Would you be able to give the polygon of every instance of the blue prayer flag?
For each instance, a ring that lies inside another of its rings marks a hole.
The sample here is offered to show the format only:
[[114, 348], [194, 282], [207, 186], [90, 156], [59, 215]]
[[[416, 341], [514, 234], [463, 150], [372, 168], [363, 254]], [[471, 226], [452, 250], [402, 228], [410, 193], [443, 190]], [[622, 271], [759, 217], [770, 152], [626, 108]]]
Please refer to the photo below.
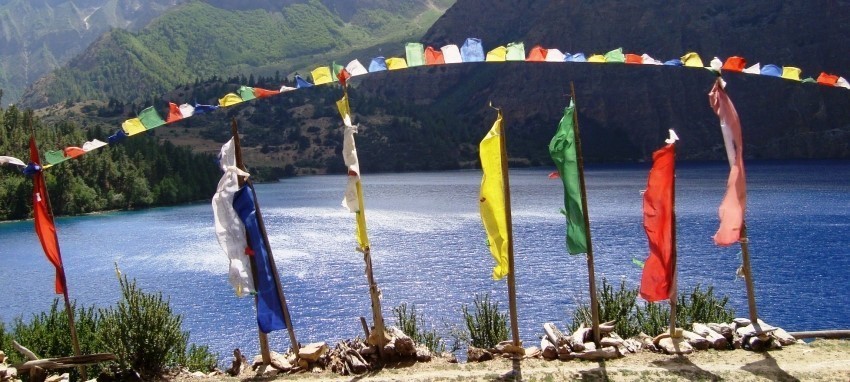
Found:
[[462, 47], [461, 48], [461, 53], [462, 59], [464, 63], [471, 62], [481, 62], [485, 61], [485, 57], [482, 44], [481, 39], [475, 38], [467, 38]]
[[385, 57], [381, 56], [372, 59], [368, 69], [369, 72], [386, 71], [387, 67]]
[[782, 76], [782, 68], [772, 64], [768, 64], [761, 67], [760, 74], [763, 75], [769, 76], [780, 77]]
[[299, 75], [296, 74], [295, 77], [296, 85], [296, 89], [298, 89], [310, 87], [314, 86], [313, 84], [305, 80]]

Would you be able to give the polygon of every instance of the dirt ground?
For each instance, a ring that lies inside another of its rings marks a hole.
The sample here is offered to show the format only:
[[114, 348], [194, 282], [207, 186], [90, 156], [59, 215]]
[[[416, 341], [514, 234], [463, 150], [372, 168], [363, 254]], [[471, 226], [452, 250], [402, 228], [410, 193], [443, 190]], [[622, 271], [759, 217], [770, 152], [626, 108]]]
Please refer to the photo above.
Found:
[[294, 380], [299, 381], [511, 381], [517, 380], [528, 381], [718, 381], [850, 381], [850, 340], [817, 340], [808, 344], [796, 344], [783, 349], [760, 353], [741, 350], [729, 351], [703, 351], [684, 356], [675, 356], [646, 352], [628, 355], [620, 359], [602, 362], [577, 361], [547, 361], [540, 359], [524, 359], [517, 362], [507, 359], [498, 359], [481, 363], [450, 364], [444, 359], [435, 358], [432, 362], [387, 366], [382, 369], [359, 376], [341, 376], [328, 372], [282, 375], [272, 378], [258, 378], [248, 374], [240, 378], [226, 377], [193, 377], [184, 375], [176, 378], [175, 382], [248, 381]]

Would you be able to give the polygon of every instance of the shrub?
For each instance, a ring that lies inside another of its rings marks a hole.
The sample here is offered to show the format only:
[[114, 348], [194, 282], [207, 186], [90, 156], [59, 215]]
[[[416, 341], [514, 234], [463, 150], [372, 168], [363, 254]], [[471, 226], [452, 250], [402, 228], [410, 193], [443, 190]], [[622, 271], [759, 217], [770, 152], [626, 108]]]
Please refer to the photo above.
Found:
[[[652, 336], [660, 334], [669, 326], [670, 309], [668, 305], [657, 303], [638, 302], [639, 288], [627, 289], [624, 280], [616, 291], [603, 277], [601, 290], [597, 290], [598, 295], [600, 322], [616, 320], [615, 332], [624, 337], [630, 337], [642, 332]], [[678, 298], [676, 321], [678, 327], [688, 328], [695, 322], [729, 322], [735, 317], [733, 309], [726, 307], [728, 297], [719, 298], [714, 295], [711, 285], [704, 292], [698, 284], [690, 293], [679, 293]], [[574, 332], [582, 323], [589, 326], [591, 322], [590, 306], [583, 304], [575, 310], [569, 329]]]
[[446, 349], [441, 337], [437, 334], [435, 330], [426, 331], [422, 329], [423, 324], [420, 318], [417, 314], [415, 304], [411, 305], [410, 311], [408, 312], [406, 303], [403, 303], [393, 309], [398, 327], [416, 343], [425, 345], [431, 352], [438, 353], [442, 352]]
[[162, 294], [147, 294], [137, 288], [135, 280], [131, 282], [125, 277], [119, 279], [122, 293], [122, 297], [115, 307], [99, 310], [102, 318], [99, 336], [104, 348], [118, 357], [119, 366], [123, 369], [130, 368], [138, 372], [144, 380], [152, 380], [159, 376], [164, 370], [166, 366], [175, 364], [184, 356], [189, 333], [181, 331], [182, 317], [173, 313], [167, 300], [163, 299]]
[[471, 313], [466, 305], [462, 305], [462, 311], [466, 325], [470, 335], [471, 345], [480, 348], [491, 348], [496, 346], [500, 342], [508, 339], [507, 315], [499, 312], [498, 306], [498, 302], [491, 302], [489, 292], [482, 297], [476, 294], [474, 301], [475, 310]]
[[186, 351], [183, 357], [181, 357], [179, 364], [187, 368], [191, 371], [211, 372], [218, 366], [217, 362], [218, 354], [211, 353], [207, 345], [199, 346], [192, 344]]

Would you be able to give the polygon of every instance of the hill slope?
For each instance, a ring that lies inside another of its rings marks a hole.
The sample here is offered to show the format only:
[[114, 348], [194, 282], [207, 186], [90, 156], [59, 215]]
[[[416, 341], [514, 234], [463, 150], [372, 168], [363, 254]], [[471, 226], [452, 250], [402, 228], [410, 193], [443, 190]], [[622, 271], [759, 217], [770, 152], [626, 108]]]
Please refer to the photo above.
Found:
[[[203, 2], [193, 1], [171, 10], [137, 33], [114, 29], [100, 38], [65, 67], [59, 69], [34, 84], [22, 98], [23, 105], [41, 107], [69, 100], [88, 99], [135, 101], [151, 99], [179, 85], [210, 77], [238, 73], [286, 73], [344, 56], [352, 51], [384, 43], [418, 38], [452, 2], [419, 0], [398, 1], [382, 0], [334, 1], [307, 0], [303, 1], [269, 1], [250, 4], [217, 1]], [[278, 11], [268, 11], [279, 6]]]

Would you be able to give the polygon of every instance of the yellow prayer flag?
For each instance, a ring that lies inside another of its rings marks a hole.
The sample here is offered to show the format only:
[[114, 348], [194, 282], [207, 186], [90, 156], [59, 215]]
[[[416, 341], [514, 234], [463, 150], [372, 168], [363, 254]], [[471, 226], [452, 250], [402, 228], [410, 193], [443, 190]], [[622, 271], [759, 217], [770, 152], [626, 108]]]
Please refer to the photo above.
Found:
[[226, 107], [241, 103], [243, 100], [240, 96], [234, 93], [229, 93], [224, 96], [224, 97], [219, 99], [219, 106], [222, 107]]
[[493, 49], [487, 53], [485, 61], [490, 62], [501, 62], [506, 61], [507, 48], [504, 46], [500, 46]]
[[602, 63], [606, 62], [606, 60], [604, 56], [600, 54], [595, 54], [593, 55], [587, 59], [587, 62], [596, 63]]
[[330, 67], [325, 66], [314, 69], [311, 73], [314, 85], [320, 85], [333, 82], [333, 78]]
[[141, 122], [139, 118], [133, 118], [128, 120], [127, 120], [122, 123], [122, 128], [127, 136], [131, 136], [147, 130]]
[[407, 68], [407, 64], [404, 58], [392, 57], [385, 59], [387, 66], [387, 68], [390, 70], [402, 69]]
[[782, 73], [781, 77], [784, 78], [792, 80], [801, 81], [801, 69], [796, 67], [783, 67]]
[[370, 245], [366, 229], [365, 210], [364, 205], [362, 187], [359, 178], [356, 182], [357, 197], [359, 209], [356, 213], [356, 236], [359, 247], [364, 251], [368, 249]]
[[693, 52], [689, 52], [682, 56], [681, 60], [684, 66], [691, 67], [705, 67], [700, 57], [697, 53]]
[[502, 167], [502, 163], [506, 160], [506, 156], [502, 149], [502, 115], [500, 109], [494, 125], [481, 142], [479, 148], [483, 174], [480, 193], [479, 204], [481, 217], [488, 239], [488, 245], [496, 264], [493, 270], [492, 278], [496, 280], [502, 279], [509, 273], [508, 256], [508, 235], [506, 203]]
[[[351, 124], [350, 115], [350, 109], [347, 94], [345, 94], [341, 99], [336, 102], [337, 107], [341, 117], [346, 124]], [[350, 118], [346, 122], [346, 117]]]

